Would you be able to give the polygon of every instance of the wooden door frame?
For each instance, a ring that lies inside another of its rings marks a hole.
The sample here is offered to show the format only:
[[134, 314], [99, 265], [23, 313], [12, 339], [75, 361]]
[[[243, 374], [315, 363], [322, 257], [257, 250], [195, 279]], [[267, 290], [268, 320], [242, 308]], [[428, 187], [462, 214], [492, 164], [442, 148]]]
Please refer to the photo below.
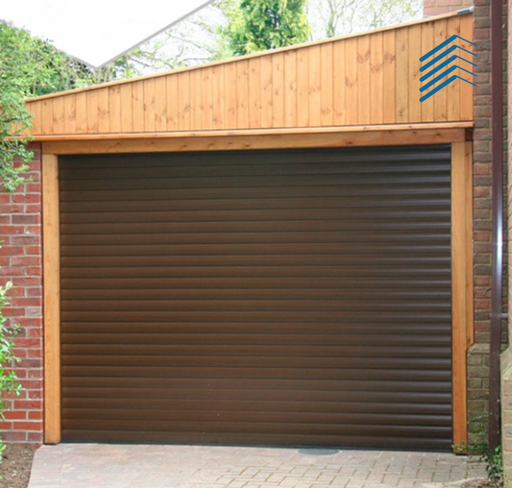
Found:
[[338, 147], [433, 144], [451, 144], [451, 227], [452, 271], [452, 374], [453, 442], [455, 446], [467, 441], [467, 375], [466, 354], [469, 347], [474, 341], [473, 304], [473, 256], [472, 239], [473, 225], [472, 142], [466, 140], [466, 128], [454, 128], [447, 125], [445, 129], [420, 129], [406, 126], [399, 130], [380, 130], [353, 132], [311, 131], [284, 133], [278, 130], [273, 133], [258, 134], [184, 135], [164, 138], [114, 139], [95, 138], [88, 140], [70, 140], [43, 142], [42, 171], [43, 239], [44, 381], [44, 443], [49, 444], [59, 443], [61, 438], [60, 291], [60, 252], [58, 155], [84, 154], [231, 150], [250, 149], [274, 149], [320, 147]]

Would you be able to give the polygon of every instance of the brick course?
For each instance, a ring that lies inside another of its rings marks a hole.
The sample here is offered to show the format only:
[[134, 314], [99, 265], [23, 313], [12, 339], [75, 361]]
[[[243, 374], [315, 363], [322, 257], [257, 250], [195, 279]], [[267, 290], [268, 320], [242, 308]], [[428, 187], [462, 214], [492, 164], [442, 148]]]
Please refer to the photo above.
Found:
[[0, 431], [3, 440], [8, 442], [41, 443], [43, 439], [43, 354], [42, 289], [41, 166], [41, 149], [39, 144], [32, 144], [30, 148], [35, 153], [29, 172], [32, 182], [21, 187], [12, 195], [0, 191], [0, 238], [2, 247], [0, 253], [0, 286], [11, 280], [14, 286], [9, 293], [11, 305], [3, 310], [4, 315], [9, 318], [9, 325], [18, 324], [21, 329], [15, 340], [16, 346], [15, 352], [22, 362], [14, 368], [24, 389], [19, 397], [7, 396], [8, 410], [5, 414], [5, 421], [0, 423]]
[[423, 7], [423, 11], [425, 16], [439, 15], [459, 10], [473, 6], [473, 0], [424, 0]]

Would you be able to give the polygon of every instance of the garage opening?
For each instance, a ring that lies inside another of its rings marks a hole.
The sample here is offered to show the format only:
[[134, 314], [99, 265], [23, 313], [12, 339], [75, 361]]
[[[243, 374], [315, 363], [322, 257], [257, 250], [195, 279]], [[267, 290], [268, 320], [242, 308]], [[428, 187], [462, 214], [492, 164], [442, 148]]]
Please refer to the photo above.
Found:
[[426, 146], [65, 156], [59, 157], [61, 242], [62, 438], [66, 441], [109, 441], [437, 449], [451, 450], [452, 432], [450, 145]]

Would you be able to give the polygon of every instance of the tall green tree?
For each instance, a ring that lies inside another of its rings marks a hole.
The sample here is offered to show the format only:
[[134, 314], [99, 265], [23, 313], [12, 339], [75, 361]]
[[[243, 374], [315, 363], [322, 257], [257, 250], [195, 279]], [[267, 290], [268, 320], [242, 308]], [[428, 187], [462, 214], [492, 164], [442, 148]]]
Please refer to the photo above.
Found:
[[242, 55], [301, 43], [308, 40], [310, 29], [308, 20], [305, 11], [307, 0], [240, 0], [239, 5], [234, 5], [226, 14], [230, 22], [223, 32], [232, 55]]

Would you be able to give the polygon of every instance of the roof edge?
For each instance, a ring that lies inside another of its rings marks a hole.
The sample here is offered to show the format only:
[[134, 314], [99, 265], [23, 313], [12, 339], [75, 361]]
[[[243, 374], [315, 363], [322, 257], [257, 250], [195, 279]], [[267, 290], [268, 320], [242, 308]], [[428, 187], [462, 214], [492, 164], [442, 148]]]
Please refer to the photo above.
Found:
[[277, 53], [291, 51], [305, 47], [325, 44], [347, 39], [369, 35], [410, 26], [463, 15], [473, 15], [469, 8], [467, 11], [457, 11], [435, 16], [431, 16], [403, 23], [351, 34], [323, 39], [316, 41], [303, 43], [284, 47], [226, 59], [160, 73], [147, 75], [104, 83], [71, 90], [58, 92], [25, 99], [26, 103], [34, 102], [85, 92], [136, 82], [149, 79], [153, 79], [174, 74], [206, 68], [233, 63], [238, 61], [256, 58]]

